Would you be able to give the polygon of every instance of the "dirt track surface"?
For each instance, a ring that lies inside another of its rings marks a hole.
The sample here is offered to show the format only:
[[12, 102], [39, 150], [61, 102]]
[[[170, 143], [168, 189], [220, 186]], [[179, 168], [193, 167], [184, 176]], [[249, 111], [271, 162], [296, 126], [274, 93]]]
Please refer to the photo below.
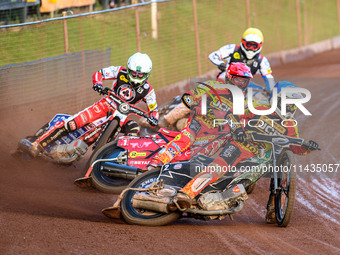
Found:
[[[0, 164], [1, 177], [0, 188], [0, 254], [222, 254], [340, 254], [339, 221], [340, 217], [339, 179], [331, 178], [313, 179], [298, 179], [297, 194], [295, 206], [290, 224], [287, 228], [280, 228], [275, 225], [266, 224], [264, 218], [268, 193], [269, 180], [260, 180], [242, 211], [234, 215], [234, 222], [227, 218], [221, 221], [203, 221], [183, 218], [168, 226], [160, 227], [147, 227], [127, 225], [122, 221], [114, 221], [107, 218], [101, 213], [102, 209], [112, 205], [116, 197], [93, 190], [82, 190], [73, 184], [74, 180], [82, 175], [84, 160], [69, 167], [61, 167], [45, 162], [15, 160], [8, 152], [15, 149], [17, 141], [37, 128], [37, 123], [43, 124], [46, 120], [27, 112], [27, 118], [23, 119], [25, 127], [20, 126], [20, 121], [1, 111], [1, 125], [0, 130], [1, 142], [0, 153], [1, 157]], [[301, 114], [298, 118], [300, 136], [308, 140], [312, 139], [318, 142], [322, 148], [322, 152], [315, 152], [305, 157], [297, 157], [298, 162], [305, 166], [312, 163], [340, 163], [339, 129], [340, 121], [340, 91], [339, 87], [340, 69], [340, 50], [324, 53], [299, 62], [273, 68], [276, 80], [295, 80], [296, 84], [311, 91], [312, 99], [305, 107], [314, 115], [308, 118]]]

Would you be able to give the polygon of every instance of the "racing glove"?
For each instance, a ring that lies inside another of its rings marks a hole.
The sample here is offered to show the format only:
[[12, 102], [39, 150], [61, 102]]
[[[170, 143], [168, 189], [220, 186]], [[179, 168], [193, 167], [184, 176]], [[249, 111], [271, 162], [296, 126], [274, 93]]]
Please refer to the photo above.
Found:
[[152, 116], [150, 116], [147, 120], [149, 124], [153, 127], [157, 126], [158, 124], [158, 119]]
[[103, 86], [101, 84], [97, 83], [93, 85], [93, 89], [100, 94], [103, 94]]
[[226, 64], [224, 63], [222, 63], [218, 65], [218, 67], [222, 72], [226, 71]]
[[234, 137], [235, 141], [240, 142], [242, 143], [246, 141], [247, 137], [245, 131], [240, 127], [238, 128], [234, 131]]
[[318, 144], [319, 143], [317, 143], [314, 141], [310, 140], [305, 146], [307, 150], [321, 150], [321, 149]]

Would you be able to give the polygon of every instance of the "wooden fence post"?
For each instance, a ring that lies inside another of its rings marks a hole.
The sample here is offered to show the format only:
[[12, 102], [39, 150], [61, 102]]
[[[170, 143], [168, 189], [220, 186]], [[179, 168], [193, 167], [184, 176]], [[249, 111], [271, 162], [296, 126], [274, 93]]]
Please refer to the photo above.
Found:
[[248, 28], [251, 27], [250, 11], [250, 0], [246, 0], [246, 4], [247, 16], [247, 24]]
[[135, 17], [136, 31], [136, 35], [137, 47], [137, 51], [140, 52], [141, 52], [141, 46], [140, 37], [140, 33], [139, 18], [138, 7], [135, 7]]
[[[85, 90], [87, 86], [88, 86], [86, 82], [85, 65], [85, 59], [84, 48], [84, 44], [83, 29], [82, 18], [78, 18], [79, 29], [80, 35], [81, 55], [82, 61], [82, 85], [81, 85]], [[84, 98], [82, 97], [79, 98], [79, 93], [76, 93], [78, 96], [77, 102], [80, 102], [80, 107], [84, 107]]]
[[201, 69], [200, 56], [200, 48], [199, 39], [198, 26], [197, 17], [196, 4], [196, 0], [193, 0], [193, 8], [194, 20], [195, 36], [196, 50], [196, 54], [198, 69], [198, 74], [200, 77], [201, 73]]
[[304, 3], [303, 9], [305, 10], [303, 10], [304, 16], [304, 45], [307, 45], [308, 43], [309, 38], [308, 33], [307, 18], [308, 14], [307, 5], [307, 0], [305, 0]]
[[298, 35], [299, 47], [303, 46], [302, 45], [302, 39], [301, 22], [300, 7], [300, 3], [299, 1], [301, 0], [296, 0], [296, 7], [297, 21]]
[[[69, 52], [68, 36], [67, 21], [67, 19], [65, 19], [63, 20], [64, 36], [64, 42], [65, 50], [65, 54], [68, 54]], [[64, 11], [62, 13], [63, 17], [66, 17], [67, 13], [68, 12]]]
[[340, 0], [337, 0], [337, 11], [338, 21], [338, 25], [339, 35], [340, 33]]
[[156, 2], [152, 2], [151, 5], [151, 12], [152, 28], [152, 38], [157, 39], [158, 37], [158, 28], [157, 11], [157, 4]]

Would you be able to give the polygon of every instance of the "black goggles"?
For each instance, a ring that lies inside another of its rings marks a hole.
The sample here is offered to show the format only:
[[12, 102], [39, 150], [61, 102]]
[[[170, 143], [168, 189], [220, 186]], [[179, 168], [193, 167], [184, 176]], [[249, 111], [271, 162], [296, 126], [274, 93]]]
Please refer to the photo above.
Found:
[[231, 76], [230, 82], [236, 86], [241, 87], [242, 89], [246, 88], [249, 84], [250, 82], [250, 78], [235, 76]]

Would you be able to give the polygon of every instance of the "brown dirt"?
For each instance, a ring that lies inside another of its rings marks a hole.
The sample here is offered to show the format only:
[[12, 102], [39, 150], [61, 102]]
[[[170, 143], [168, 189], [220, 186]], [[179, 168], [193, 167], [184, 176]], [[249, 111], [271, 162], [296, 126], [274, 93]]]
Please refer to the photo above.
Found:
[[[46, 162], [18, 160], [11, 157], [9, 152], [14, 149], [18, 140], [37, 128], [36, 123], [42, 123], [48, 119], [47, 113], [37, 116], [29, 111], [19, 120], [14, 118], [15, 109], [0, 112], [2, 123], [0, 130], [1, 142], [0, 153], [1, 157], [0, 164], [1, 177], [0, 186], [0, 254], [203, 254], [340, 254], [339, 226], [340, 206], [338, 178], [299, 179], [295, 206], [290, 225], [286, 228], [280, 228], [275, 225], [269, 225], [264, 222], [265, 209], [268, 193], [268, 180], [260, 180], [253, 193], [242, 211], [234, 215], [234, 221], [227, 220], [206, 222], [192, 219], [181, 219], [168, 226], [160, 227], [145, 227], [128, 225], [121, 221], [113, 221], [107, 218], [101, 213], [102, 209], [113, 204], [115, 197], [92, 190], [81, 190], [73, 184], [74, 179], [80, 177], [85, 159], [69, 167], [60, 167]], [[306, 117], [301, 114], [298, 118], [300, 135], [308, 140], [312, 139], [318, 142], [322, 148], [322, 152], [315, 152], [305, 157], [298, 157], [298, 163], [304, 166], [313, 163], [340, 163], [339, 129], [340, 97], [339, 83], [340, 73], [340, 50], [321, 54], [299, 62], [273, 68], [277, 80], [293, 80], [301, 87], [309, 89], [312, 94], [312, 99], [306, 106], [312, 113], [313, 117]]]

